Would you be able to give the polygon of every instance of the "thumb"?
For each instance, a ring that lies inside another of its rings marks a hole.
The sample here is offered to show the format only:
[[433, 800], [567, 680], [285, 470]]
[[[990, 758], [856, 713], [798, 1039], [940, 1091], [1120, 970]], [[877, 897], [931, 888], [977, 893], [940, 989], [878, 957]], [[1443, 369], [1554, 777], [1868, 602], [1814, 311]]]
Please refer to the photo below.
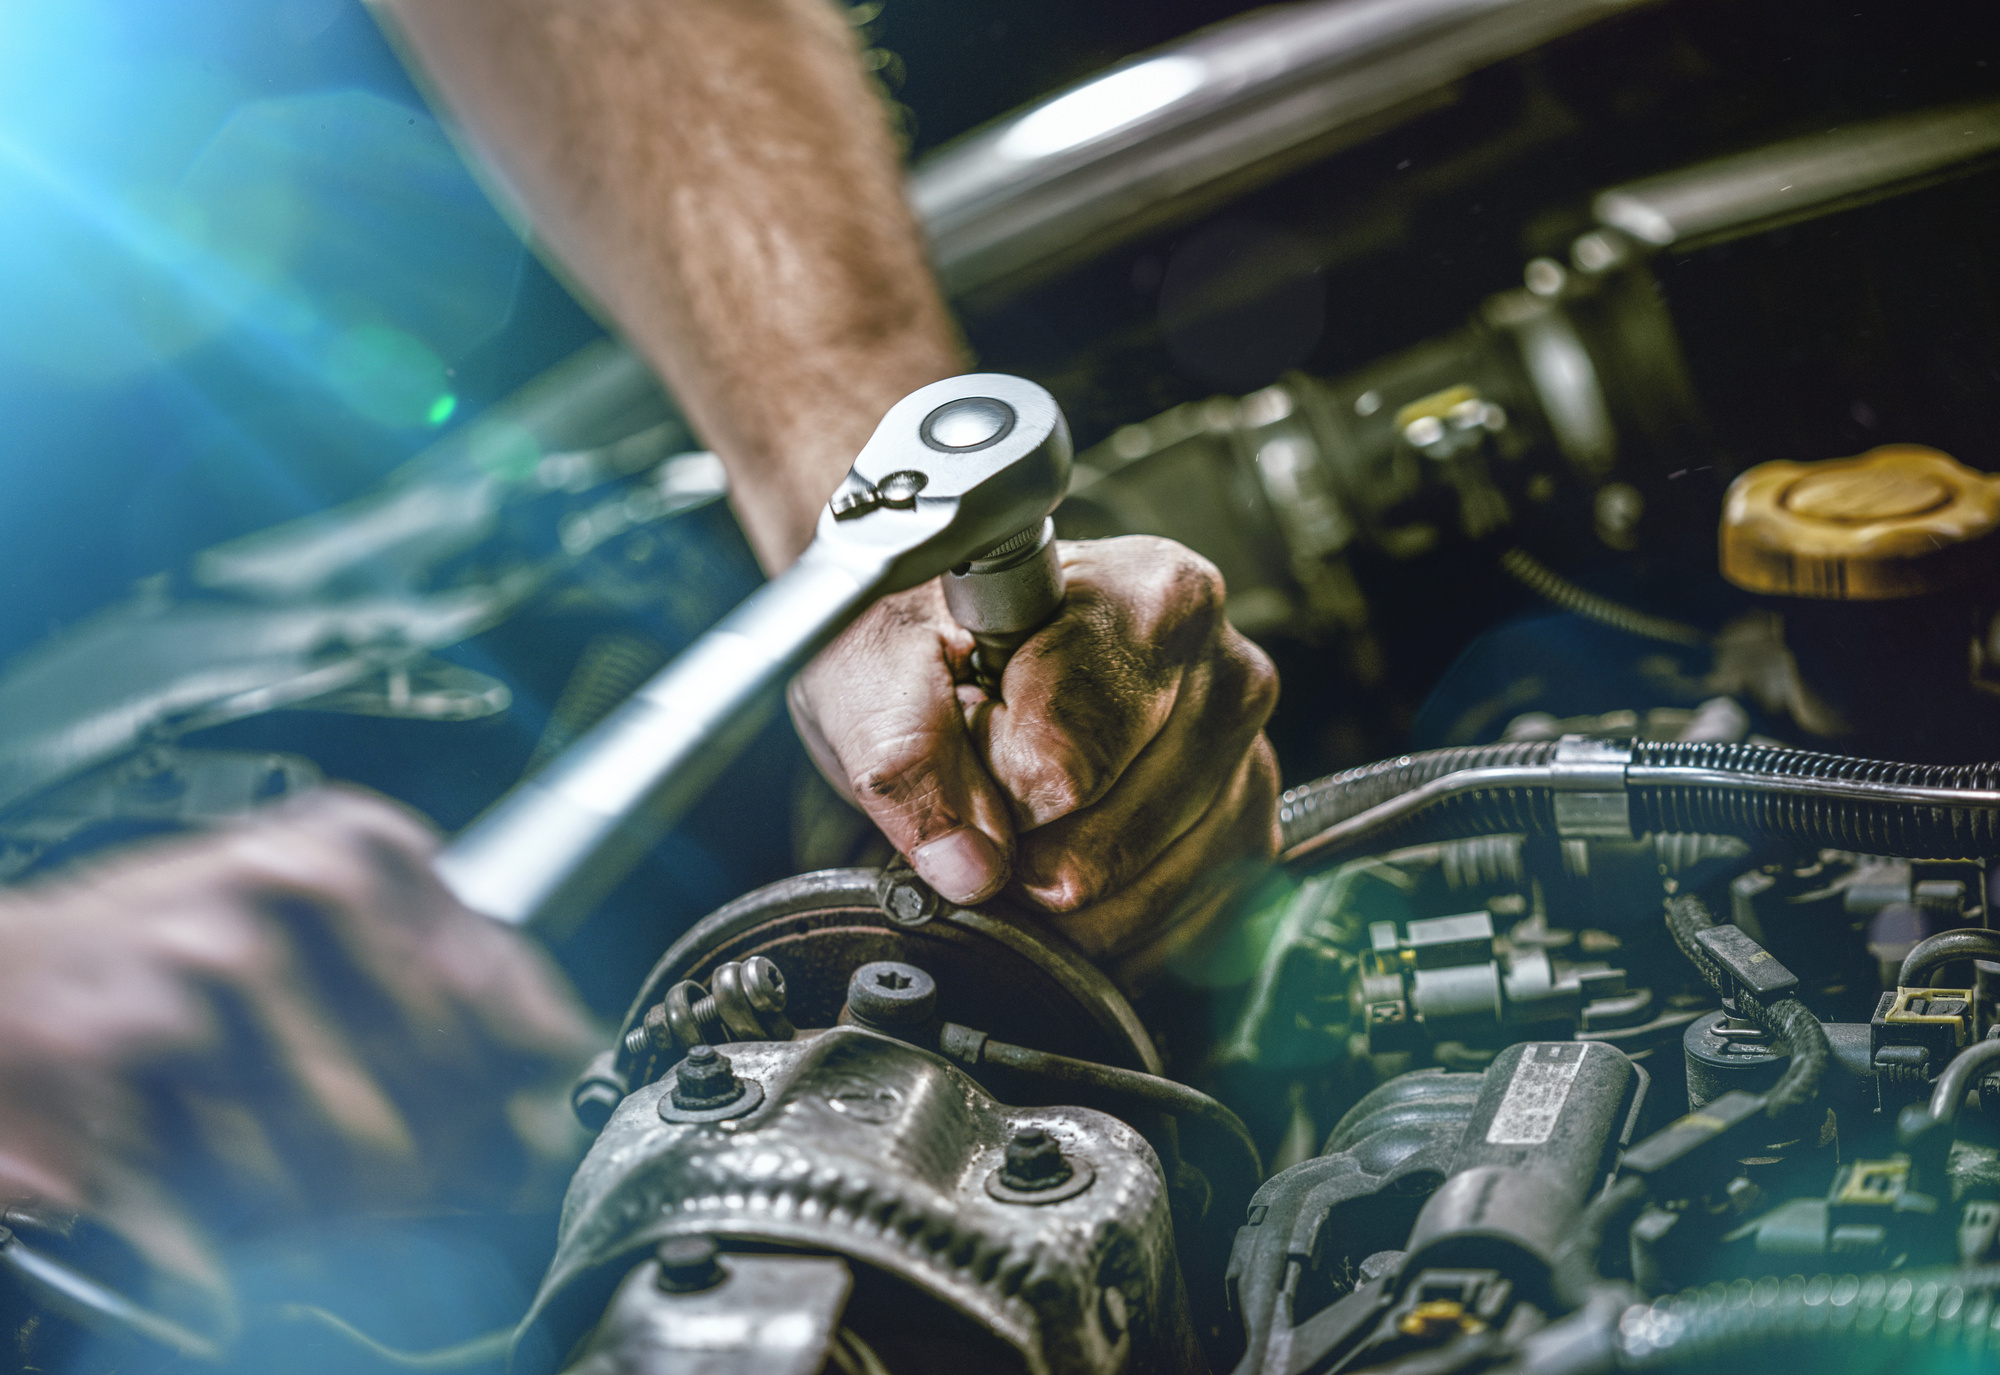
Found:
[[969, 636], [950, 621], [936, 583], [879, 602], [794, 679], [789, 698], [795, 721], [818, 766], [835, 787], [852, 798], [941, 897], [961, 905], [983, 901], [1003, 887], [1010, 875], [1014, 836], [1007, 802], [978, 754], [965, 715], [985, 707], [982, 693], [954, 682], [954, 665], [962, 665], [973, 647]]

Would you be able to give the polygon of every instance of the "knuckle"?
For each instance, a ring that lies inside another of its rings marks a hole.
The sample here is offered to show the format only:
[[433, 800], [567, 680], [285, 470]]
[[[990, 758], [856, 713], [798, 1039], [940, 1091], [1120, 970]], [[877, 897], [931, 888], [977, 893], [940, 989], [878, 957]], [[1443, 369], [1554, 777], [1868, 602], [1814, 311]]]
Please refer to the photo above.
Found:
[[156, 924], [150, 932], [154, 947], [171, 965], [241, 988], [260, 984], [274, 977], [285, 961], [284, 943], [253, 912], [225, 905], [177, 914]]
[[232, 848], [230, 890], [260, 905], [283, 900], [301, 900], [336, 911], [353, 911], [367, 906], [377, 894], [376, 873], [371, 854], [358, 836], [306, 828], [290, 820], [254, 825], [239, 833]]
[[1056, 914], [1072, 914], [1100, 900], [1113, 886], [1121, 861], [1114, 844], [1087, 850], [1076, 846], [1065, 846], [1052, 853], [1031, 856], [1025, 877], [1031, 895], [1042, 908]]
[[849, 787], [862, 806], [878, 817], [886, 813], [914, 830], [916, 843], [957, 827], [961, 820], [946, 801], [942, 780], [937, 769], [937, 743], [928, 732], [914, 732], [875, 742], [863, 757], [847, 770]]
[[1115, 779], [1116, 765], [1099, 742], [1090, 737], [1053, 731], [1042, 732], [1026, 756], [1010, 771], [1015, 797], [1036, 820], [1044, 822], [1082, 810], [1101, 797]]
[[1229, 650], [1242, 668], [1243, 688], [1243, 716], [1256, 722], [1259, 728], [1270, 718], [1279, 700], [1280, 682], [1276, 668], [1268, 653], [1231, 628]]

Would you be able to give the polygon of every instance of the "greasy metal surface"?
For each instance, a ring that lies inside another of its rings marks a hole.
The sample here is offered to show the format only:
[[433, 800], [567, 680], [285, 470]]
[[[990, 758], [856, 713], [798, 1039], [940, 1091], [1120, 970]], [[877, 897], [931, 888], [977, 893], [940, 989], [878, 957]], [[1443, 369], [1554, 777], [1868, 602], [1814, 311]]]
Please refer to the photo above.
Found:
[[712, 1287], [682, 1294], [664, 1291], [658, 1261], [649, 1260], [635, 1267], [621, 1284], [584, 1350], [566, 1367], [567, 1375], [817, 1375], [825, 1361], [853, 1280], [841, 1260], [817, 1257], [737, 1255], [720, 1258], [723, 1279]]
[[787, 1017], [799, 1027], [831, 1026], [845, 1005], [851, 973], [865, 962], [894, 960], [922, 967], [938, 983], [940, 1014], [1000, 1038], [1051, 1051], [1160, 1074], [1162, 1063], [1145, 1029], [1127, 1002], [1103, 973], [1068, 946], [1059, 934], [1030, 919], [1000, 916], [939, 901], [935, 917], [917, 928], [897, 924], [876, 905], [880, 870], [847, 868], [797, 876], [752, 892], [703, 919], [674, 944], [650, 973], [620, 1030], [621, 1039], [674, 984], [684, 979], [705, 980], [720, 963], [762, 954], [779, 967], [787, 986]]
[[[943, 1058], [861, 1028], [839, 1027], [786, 1043], [746, 1043], [730, 1048], [739, 1070], [768, 1086], [765, 1104], [750, 1116], [727, 1123], [679, 1126], [660, 1121], [661, 1082], [638, 1089], [618, 1108], [572, 1183], [564, 1208], [558, 1253], [515, 1348], [519, 1375], [548, 1370], [602, 1309], [611, 1289], [638, 1258], [668, 1237], [695, 1235], [832, 1252], [888, 1273], [1001, 1337], [1036, 1374], [1188, 1369], [1192, 1339], [1175, 1261], [1166, 1189], [1159, 1163], [1142, 1138], [1116, 1119], [1081, 1108], [1004, 1108]], [[984, 1186], [1017, 1131], [1039, 1127], [1094, 1168], [1092, 1187], [1050, 1204], [1027, 1208], [992, 1198]]]

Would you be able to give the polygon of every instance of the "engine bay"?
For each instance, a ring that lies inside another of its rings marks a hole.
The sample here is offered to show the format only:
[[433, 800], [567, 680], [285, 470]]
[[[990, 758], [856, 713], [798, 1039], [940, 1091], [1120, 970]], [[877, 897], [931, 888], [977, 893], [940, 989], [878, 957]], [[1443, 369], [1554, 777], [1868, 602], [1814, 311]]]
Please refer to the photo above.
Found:
[[[714, 737], [684, 825], [540, 935], [617, 1031], [570, 1099], [590, 1145], [535, 1256], [533, 1300], [504, 1343], [433, 1360], [364, 1341], [340, 1347], [346, 1368], [506, 1368], [519, 1374], [699, 1373], [1532, 1372], [1986, 1369], [2000, 1342], [2000, 875], [2000, 458], [1990, 421], [2000, 374], [2000, 126], [1989, 15], [1868, 16], [1802, 37], [1777, 5], [1315, 2], [1253, 12], [1121, 65], [1098, 83], [1178, 62], [1212, 76], [1111, 128], [1051, 142], [1048, 116], [1089, 82], [926, 153], [910, 185], [980, 365], [1046, 385], [1078, 441], [1057, 535], [1172, 537], [1222, 571], [1230, 620], [1278, 661], [1279, 861], [1215, 878], [1229, 914], [1169, 954], [1092, 965], [1051, 919], [943, 901], [812, 770], [776, 713]], [[0, 677], [0, 882], [30, 878], [125, 839], [200, 825], [339, 776], [365, 781], [459, 826], [573, 746], [756, 585], [715, 461], [631, 352], [601, 342], [461, 428], [357, 502], [217, 546], [14, 660]], [[119, 1342], [62, 1346], [83, 1370], [222, 1366], [16, 1262], [16, 1303]], [[9, 1254], [70, 1255], [62, 1226], [8, 1213]]]

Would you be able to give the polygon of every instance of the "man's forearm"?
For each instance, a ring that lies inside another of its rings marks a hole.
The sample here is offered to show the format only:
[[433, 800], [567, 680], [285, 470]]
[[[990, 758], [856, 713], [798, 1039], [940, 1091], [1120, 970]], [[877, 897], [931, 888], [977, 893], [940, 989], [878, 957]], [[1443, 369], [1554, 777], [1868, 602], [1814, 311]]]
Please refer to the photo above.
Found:
[[728, 466], [740, 519], [766, 569], [782, 568], [808, 543], [818, 510], [883, 412], [909, 390], [959, 369], [952, 330], [930, 274], [880, 106], [866, 84], [846, 19], [828, 0], [380, 0], [433, 85], [558, 260], [667, 380], [692, 423]]

